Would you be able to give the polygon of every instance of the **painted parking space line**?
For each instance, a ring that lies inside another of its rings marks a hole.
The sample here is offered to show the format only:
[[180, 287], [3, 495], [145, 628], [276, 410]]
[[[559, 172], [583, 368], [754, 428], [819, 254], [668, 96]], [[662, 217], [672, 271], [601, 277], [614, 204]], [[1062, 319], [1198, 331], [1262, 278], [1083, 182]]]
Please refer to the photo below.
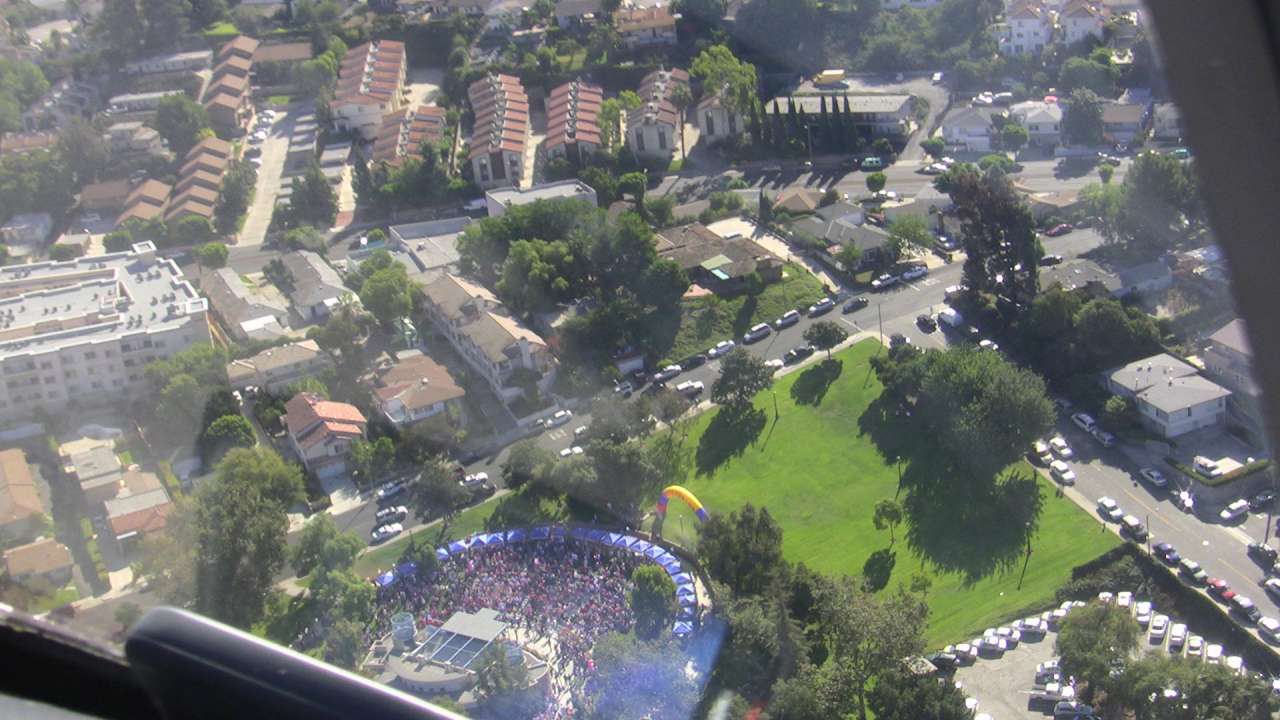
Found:
[[858, 332], [862, 332], [864, 330], [857, 323], [846, 318], [839, 318], [840, 322], [844, 323], [849, 326], [853, 328]]

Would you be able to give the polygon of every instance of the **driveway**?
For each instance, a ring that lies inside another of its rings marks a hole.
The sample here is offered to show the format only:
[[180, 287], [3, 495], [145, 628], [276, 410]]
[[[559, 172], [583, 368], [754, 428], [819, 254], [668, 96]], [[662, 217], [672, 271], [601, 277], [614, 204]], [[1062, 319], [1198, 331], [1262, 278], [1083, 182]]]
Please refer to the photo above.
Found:
[[272, 126], [266, 140], [260, 144], [262, 163], [258, 170], [253, 200], [247, 212], [243, 227], [239, 235], [237, 244], [242, 247], [260, 246], [265, 238], [274, 211], [276, 198], [284, 165], [288, 154], [289, 138], [292, 133], [296, 116], [306, 111], [290, 105]]
[[420, 105], [432, 104], [440, 90], [444, 75], [444, 69], [439, 67], [425, 67], [415, 68], [411, 67], [408, 71], [407, 83], [408, 97], [408, 107], [415, 108]]

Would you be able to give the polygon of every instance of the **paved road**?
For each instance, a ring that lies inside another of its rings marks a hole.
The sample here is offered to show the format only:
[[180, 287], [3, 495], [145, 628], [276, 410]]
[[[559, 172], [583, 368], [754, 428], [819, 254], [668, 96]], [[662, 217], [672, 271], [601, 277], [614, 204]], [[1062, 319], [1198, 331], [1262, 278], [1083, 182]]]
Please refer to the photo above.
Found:
[[[237, 247], [248, 248], [260, 246], [266, 235], [273, 214], [280, 181], [288, 153], [289, 141], [297, 115], [309, 112], [309, 108], [290, 107], [283, 112], [270, 127], [267, 139], [260, 144], [262, 164], [259, 168], [253, 200], [247, 212], [242, 230], [238, 236]], [[253, 271], [261, 270], [258, 265]]]

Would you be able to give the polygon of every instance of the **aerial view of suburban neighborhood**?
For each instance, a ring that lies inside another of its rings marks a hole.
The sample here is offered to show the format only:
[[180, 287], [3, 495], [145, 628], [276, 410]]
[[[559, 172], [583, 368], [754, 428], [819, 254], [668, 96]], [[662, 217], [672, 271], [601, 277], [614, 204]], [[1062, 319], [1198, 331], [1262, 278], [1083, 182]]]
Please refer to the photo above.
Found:
[[161, 605], [194, 612], [448, 711], [475, 718], [1012, 720], [1016, 718], [1268, 718], [1280, 710], [1280, 545], [1271, 521], [1278, 488], [1250, 348], [1146, 6], [1127, 0], [0, 0], [0, 603], [114, 647]]

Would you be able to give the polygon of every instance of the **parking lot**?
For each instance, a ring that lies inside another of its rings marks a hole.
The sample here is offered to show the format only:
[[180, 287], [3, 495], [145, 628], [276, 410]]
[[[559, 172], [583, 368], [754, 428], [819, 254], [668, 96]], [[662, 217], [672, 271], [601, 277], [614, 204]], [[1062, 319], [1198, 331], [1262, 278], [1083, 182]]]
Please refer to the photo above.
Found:
[[289, 139], [297, 110], [290, 108], [279, 114], [271, 126], [266, 140], [250, 147], [260, 148], [262, 164], [258, 168], [253, 200], [247, 212], [243, 226], [238, 238], [238, 245], [245, 246], [260, 245], [265, 238], [272, 217], [281, 176], [288, 153]]

